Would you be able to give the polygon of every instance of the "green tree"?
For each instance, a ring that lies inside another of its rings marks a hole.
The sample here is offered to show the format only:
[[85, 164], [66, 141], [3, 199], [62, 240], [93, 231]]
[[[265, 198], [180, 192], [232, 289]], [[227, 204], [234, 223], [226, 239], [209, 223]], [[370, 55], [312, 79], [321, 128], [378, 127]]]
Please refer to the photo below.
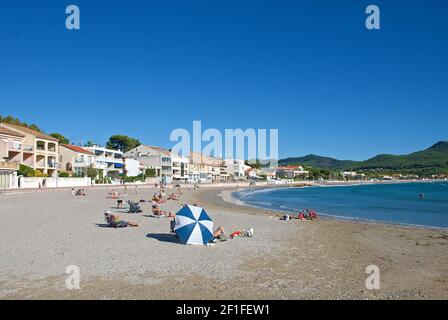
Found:
[[33, 123], [34, 124], [29, 125], [29, 129], [35, 130], [36, 131], [41, 132], [41, 130], [37, 125]]
[[153, 168], [149, 168], [145, 170], [145, 175], [148, 177], [155, 177], [156, 175], [156, 170]]
[[91, 166], [87, 168], [86, 173], [87, 177], [91, 178], [92, 179], [96, 179], [96, 178], [98, 175], [99, 174], [97, 169], [96, 169], [92, 166]]
[[253, 168], [257, 169], [261, 169], [262, 167], [262, 163], [257, 159], [254, 161], [250, 161], [246, 160], [245, 163], [247, 165]]
[[105, 147], [116, 150], [120, 150], [124, 152], [126, 152], [142, 144], [140, 142], [138, 139], [133, 138], [123, 135], [114, 135], [109, 138], [109, 139]]
[[23, 122], [19, 119], [9, 115], [4, 117], [0, 115], [0, 122], [12, 124], [21, 126], [29, 128], [39, 132], [41, 132], [41, 129], [35, 124], [28, 125], [26, 122]]
[[88, 142], [83, 146], [86, 147], [93, 147], [94, 145], [94, 143], [93, 142], [89, 140], [90, 141], [86, 141]]
[[52, 133], [49, 135], [57, 139], [58, 139], [60, 144], [70, 144], [70, 143], [69, 139], [62, 135], [63, 134], [57, 133]]

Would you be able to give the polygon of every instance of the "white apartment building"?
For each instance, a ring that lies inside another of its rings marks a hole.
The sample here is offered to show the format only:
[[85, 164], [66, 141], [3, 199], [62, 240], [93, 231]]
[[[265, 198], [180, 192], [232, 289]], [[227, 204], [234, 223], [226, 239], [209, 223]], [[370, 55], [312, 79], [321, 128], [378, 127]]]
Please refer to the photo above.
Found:
[[95, 145], [91, 147], [85, 147], [85, 149], [93, 153], [95, 159], [94, 168], [102, 171], [102, 175], [105, 177], [115, 177], [123, 172], [124, 165], [123, 152], [111, 149], [110, 149]]
[[173, 177], [173, 181], [187, 182], [187, 181], [189, 177], [189, 159], [184, 157], [173, 155], [172, 156], [172, 163]]
[[230, 159], [226, 159], [225, 162], [227, 169], [228, 174], [236, 179], [241, 179], [245, 177], [246, 175], [246, 170], [250, 169], [251, 167], [246, 165], [244, 160]]

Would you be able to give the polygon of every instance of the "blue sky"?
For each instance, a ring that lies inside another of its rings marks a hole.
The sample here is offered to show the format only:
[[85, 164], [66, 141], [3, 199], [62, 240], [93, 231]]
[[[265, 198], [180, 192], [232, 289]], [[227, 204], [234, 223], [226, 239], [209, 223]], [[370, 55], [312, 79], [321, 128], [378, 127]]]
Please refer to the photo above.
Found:
[[[12, 115], [37, 124], [48, 132], [61, 132], [77, 143], [91, 140], [103, 144], [111, 134], [128, 134], [148, 144], [169, 146], [169, 133], [176, 128], [191, 129], [193, 120], [202, 120], [204, 128], [279, 128], [279, 152], [281, 157], [313, 153], [344, 159], [364, 159], [379, 153], [406, 153], [425, 148], [440, 140], [448, 140], [448, 61], [448, 25], [446, 1], [361, 1], [332, 0], [306, 1], [215, 1], [211, 0], [155, 1], [17, 1], [0, 2], [0, 115]], [[81, 31], [68, 31], [65, 27], [65, 7], [70, 4], [79, 5], [81, 12]], [[369, 31], [365, 28], [365, 7], [374, 3], [381, 8], [381, 30]]]

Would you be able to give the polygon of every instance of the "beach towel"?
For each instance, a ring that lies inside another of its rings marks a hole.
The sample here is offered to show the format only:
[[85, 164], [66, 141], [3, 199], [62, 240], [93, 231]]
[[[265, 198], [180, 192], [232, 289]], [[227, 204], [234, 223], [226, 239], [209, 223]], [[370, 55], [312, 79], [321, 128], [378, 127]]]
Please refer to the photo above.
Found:
[[236, 231], [234, 232], [229, 236], [232, 238], [232, 239], [236, 237], [237, 237], [241, 236], [242, 232], [240, 231]]

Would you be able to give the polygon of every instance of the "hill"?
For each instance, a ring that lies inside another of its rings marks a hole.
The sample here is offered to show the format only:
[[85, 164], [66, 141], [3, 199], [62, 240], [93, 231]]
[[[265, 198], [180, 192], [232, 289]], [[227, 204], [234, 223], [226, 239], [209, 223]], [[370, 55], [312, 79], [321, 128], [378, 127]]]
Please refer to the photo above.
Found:
[[448, 168], [448, 141], [440, 141], [427, 149], [406, 155], [401, 155], [381, 154], [364, 161], [338, 160], [333, 158], [314, 155], [309, 155], [302, 157], [293, 157], [280, 160], [278, 165], [295, 165], [293, 164], [307, 165], [318, 168], [340, 170], [382, 169], [396, 170], [407, 169], [443, 168]]

